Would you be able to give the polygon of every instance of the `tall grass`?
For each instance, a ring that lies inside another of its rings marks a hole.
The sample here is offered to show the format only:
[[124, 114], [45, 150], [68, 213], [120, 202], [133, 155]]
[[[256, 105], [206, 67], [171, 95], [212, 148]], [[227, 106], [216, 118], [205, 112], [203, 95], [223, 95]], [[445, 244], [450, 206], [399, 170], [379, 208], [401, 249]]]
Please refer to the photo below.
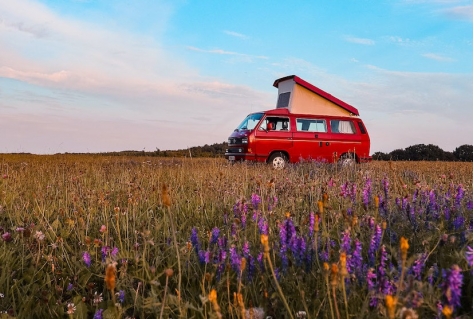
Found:
[[171, 159], [124, 157], [0, 155], [0, 231], [2, 235], [0, 254], [0, 311], [17, 318], [221, 318], [391, 318], [439, 318], [472, 317], [472, 164], [436, 162], [377, 162], [344, 168], [315, 162], [293, 165], [282, 171], [276, 171], [264, 165], [230, 164], [220, 159]]

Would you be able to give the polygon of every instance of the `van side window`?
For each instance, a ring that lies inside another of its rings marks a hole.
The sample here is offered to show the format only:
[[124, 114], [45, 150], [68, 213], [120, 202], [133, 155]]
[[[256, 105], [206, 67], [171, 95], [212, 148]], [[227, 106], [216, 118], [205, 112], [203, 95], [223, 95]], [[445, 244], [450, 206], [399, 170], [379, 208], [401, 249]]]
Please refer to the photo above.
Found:
[[288, 107], [290, 99], [291, 92], [284, 92], [286, 93], [281, 93], [278, 98], [277, 104], [277, 108], [283, 108]]
[[344, 120], [332, 120], [330, 121], [331, 129], [332, 133], [354, 134], [355, 134], [355, 129], [354, 125], [352, 121]]
[[298, 119], [296, 120], [297, 126], [297, 131], [318, 132], [327, 132], [326, 122], [325, 120], [315, 119]]
[[364, 125], [363, 126], [362, 122], [359, 121], [357, 122], [360, 130], [362, 134], [366, 134], [366, 131]]
[[[271, 130], [278, 131], [289, 131], [290, 129], [290, 124], [289, 118], [283, 117], [276, 117], [270, 116], [272, 117], [266, 117], [262, 122], [259, 128], [261, 130], [268, 130], [271, 126]], [[273, 123], [274, 124], [269, 126], [269, 123]]]

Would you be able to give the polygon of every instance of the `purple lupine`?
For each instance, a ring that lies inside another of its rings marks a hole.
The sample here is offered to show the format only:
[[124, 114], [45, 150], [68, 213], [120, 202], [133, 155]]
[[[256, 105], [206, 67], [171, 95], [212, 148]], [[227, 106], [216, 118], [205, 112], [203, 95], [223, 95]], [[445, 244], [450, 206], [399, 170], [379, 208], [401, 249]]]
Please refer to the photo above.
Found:
[[460, 300], [461, 296], [461, 287], [463, 283], [463, 276], [461, 272], [462, 271], [459, 266], [453, 265], [450, 270], [443, 270], [443, 276], [444, 282], [442, 283], [442, 287], [443, 295], [445, 300], [448, 305], [454, 308], [459, 307], [461, 304]]
[[381, 241], [382, 233], [381, 227], [377, 224], [375, 228], [375, 232], [372, 237], [371, 240], [368, 253], [369, 257], [369, 261], [371, 266], [375, 266], [375, 256]]
[[257, 256], [257, 261], [260, 266], [261, 271], [263, 272], [265, 271], [264, 260], [264, 256], [263, 252], [260, 252]]
[[309, 238], [313, 238], [314, 232], [315, 214], [312, 212], [310, 212], [309, 217], [309, 224], [308, 228], [309, 234]]
[[464, 190], [461, 184], [457, 188], [457, 190], [455, 200], [455, 207], [459, 209], [461, 205], [461, 202], [464, 196]]
[[294, 257], [296, 261], [296, 266], [301, 266], [305, 258], [306, 252], [306, 243], [304, 238], [299, 236], [295, 238], [291, 247], [292, 252]]
[[341, 245], [341, 251], [345, 252], [346, 254], [350, 254], [351, 242], [350, 232], [347, 228], [342, 234]]
[[421, 281], [421, 276], [425, 263], [426, 259], [426, 255], [424, 254], [420, 254], [420, 255], [413, 263], [411, 267], [410, 272], [414, 277], [417, 280]]
[[247, 213], [244, 211], [243, 210], [240, 216], [240, 219], [243, 230], [246, 226], [247, 218]]
[[470, 268], [473, 264], [473, 251], [472, 247], [468, 246], [467, 246], [466, 250], [465, 255], [466, 260]]
[[67, 289], [65, 290], [69, 291], [73, 290], [74, 286], [72, 283], [68, 283]]
[[206, 251], [202, 250], [199, 250], [198, 255], [198, 259], [201, 264], [205, 264], [206, 262]]
[[119, 249], [116, 247], [114, 247], [111, 251], [110, 253], [112, 258], [115, 259], [116, 259], [119, 252]]
[[218, 240], [218, 245], [219, 249], [224, 250], [226, 250], [227, 246], [227, 239], [224, 235], [223, 237], [219, 237]]
[[204, 261], [207, 265], [208, 264], [211, 262], [212, 254], [209, 250], [206, 250], [204, 254]]
[[253, 206], [255, 210], [257, 210], [261, 202], [261, 199], [259, 195], [254, 193], [251, 196], [251, 201]]
[[457, 215], [453, 222], [453, 227], [454, 225], [455, 230], [459, 230], [459, 228], [460, 228], [464, 225], [465, 221], [465, 219], [462, 215], [458, 215], [458, 217]]
[[101, 252], [102, 262], [105, 262], [107, 255], [109, 252], [111, 248], [108, 246], [104, 246], [101, 248]]
[[241, 257], [238, 253], [236, 248], [233, 244], [232, 246], [229, 250], [230, 255], [230, 259], [231, 265], [235, 272], [240, 276]]
[[89, 253], [89, 252], [85, 251], [87, 252], [84, 252], [82, 258], [86, 266], [89, 267], [91, 266], [91, 257]]
[[218, 279], [223, 272], [224, 272], [225, 268], [227, 253], [225, 249], [219, 249], [217, 257], [217, 269], [216, 276]]
[[124, 290], [120, 290], [120, 291], [116, 293], [117, 297], [117, 300], [122, 304], [124, 303], [125, 299], [125, 292]]
[[100, 319], [104, 318], [102, 316], [103, 309], [98, 309], [94, 314], [93, 319]]
[[387, 276], [386, 267], [387, 267], [386, 263], [388, 258], [387, 257], [387, 253], [384, 245], [381, 246], [380, 255], [380, 262], [378, 267], [377, 268], [377, 275], [379, 287], [379, 291], [384, 295], [390, 294], [391, 292], [391, 286]]
[[219, 228], [215, 227], [214, 227], [211, 232], [210, 245], [216, 244], [218, 240], [220, 232]]
[[373, 268], [370, 268], [367, 273], [366, 279], [370, 297], [369, 305], [372, 307], [376, 307], [378, 304], [378, 300], [376, 296], [376, 284], [377, 276]]
[[269, 229], [268, 223], [264, 217], [263, 216], [259, 218], [258, 223], [259, 234], [269, 235], [268, 234], [268, 227]]
[[286, 218], [284, 222], [280, 225], [280, 237], [281, 243], [286, 245], [288, 246], [292, 244], [292, 242], [296, 236], [296, 230], [293, 222], [290, 218]]
[[406, 198], [405, 196], [402, 200], [402, 207], [401, 207], [403, 211], [406, 211], [409, 205], [408, 200], [407, 196]]
[[368, 208], [371, 200], [372, 194], [371, 179], [367, 177], [365, 181], [364, 187], [362, 193], [362, 201], [366, 209]]
[[347, 265], [348, 265], [348, 272], [352, 274], [353, 272], [361, 281], [362, 273], [362, 266], [363, 261], [362, 252], [362, 245], [358, 238], [355, 241], [355, 245], [354, 250], [351, 256], [349, 257]]
[[193, 227], [191, 233], [190, 241], [191, 241], [192, 246], [196, 252], [197, 253], [199, 252], [200, 248], [200, 244], [198, 235], [198, 231], [196, 227]]
[[243, 257], [248, 258], [248, 257], [250, 254], [250, 245], [248, 241], [246, 240], [245, 240], [243, 245], [242, 248]]

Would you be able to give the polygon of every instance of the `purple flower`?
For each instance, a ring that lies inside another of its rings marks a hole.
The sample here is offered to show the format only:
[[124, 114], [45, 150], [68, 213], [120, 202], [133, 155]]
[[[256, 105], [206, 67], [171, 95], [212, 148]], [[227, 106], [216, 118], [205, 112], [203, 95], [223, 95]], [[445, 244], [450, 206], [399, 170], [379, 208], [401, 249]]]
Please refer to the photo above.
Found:
[[467, 246], [465, 254], [466, 260], [470, 268], [473, 264], [473, 251], [472, 247], [468, 246]]
[[413, 275], [415, 279], [421, 281], [421, 275], [424, 267], [426, 255], [422, 254], [414, 261], [410, 271]]
[[102, 319], [102, 315], [103, 309], [98, 309], [95, 313], [93, 317], [93, 319]]
[[363, 199], [362, 201], [364, 205], [365, 208], [368, 208], [369, 205], [371, 200], [372, 192], [371, 184], [371, 180], [370, 178], [366, 178], [365, 183], [362, 194]]
[[251, 197], [251, 201], [254, 208], [256, 210], [258, 209], [260, 202], [261, 204], [261, 200], [260, 196], [254, 193], [253, 193]]
[[6, 233], [2, 234], [2, 240], [6, 241], [4, 242], [9, 242], [13, 240], [13, 239], [10, 233], [8, 232], [4, 232]]
[[67, 291], [69, 291], [73, 290], [74, 287], [72, 283], [69, 283], [67, 287]]
[[353, 253], [348, 259], [347, 265], [348, 267], [348, 272], [352, 274], [353, 272], [361, 281], [362, 273], [362, 265], [363, 261], [362, 252], [362, 245], [358, 238], [355, 241], [355, 247]]
[[106, 257], [109, 251], [110, 251], [110, 247], [108, 246], [103, 246], [101, 249], [101, 251], [102, 261], [105, 262]]
[[312, 238], [313, 238], [314, 231], [315, 215], [313, 212], [310, 212], [309, 217], [309, 237]]
[[206, 252], [205, 250], [204, 257], [204, 261], [206, 264], [210, 263], [212, 256], [211, 252], [208, 249]]
[[241, 257], [238, 253], [236, 248], [237, 247], [233, 246], [229, 249], [231, 265], [235, 272], [240, 276]]
[[461, 306], [460, 300], [461, 296], [461, 287], [463, 283], [463, 276], [460, 269], [458, 265], [453, 265], [450, 270], [443, 270], [443, 275], [444, 281], [442, 285], [442, 289], [444, 298], [448, 305], [452, 306], [453, 308]]
[[202, 264], [205, 264], [206, 262], [206, 251], [202, 250], [199, 250], [198, 255], [199, 262]]
[[351, 239], [349, 230], [345, 230], [342, 234], [341, 245], [341, 251], [346, 252], [344, 253], [348, 254], [350, 253], [351, 243]]
[[124, 290], [120, 290], [120, 291], [116, 293], [118, 301], [122, 304], [124, 303], [125, 299], [125, 294]]
[[215, 227], [214, 227], [211, 232], [211, 236], [210, 243], [211, 245], [217, 243], [217, 242], [220, 232], [219, 228]]
[[268, 224], [265, 218], [264, 217], [260, 217], [258, 221], [258, 225], [259, 233], [261, 234], [268, 235]]
[[464, 190], [462, 186], [463, 185], [459, 185], [457, 189], [457, 191], [455, 199], [455, 205], [458, 209], [461, 205], [461, 202], [464, 196]]
[[84, 251], [82, 258], [87, 267], [90, 267], [91, 265], [91, 258], [90, 254], [86, 251], [85, 253]]
[[375, 256], [381, 241], [382, 231], [380, 225], [377, 224], [376, 227], [374, 235], [373, 235], [370, 243], [368, 255], [369, 255], [369, 261], [372, 266], [374, 266], [375, 262]]
[[243, 256], [246, 258], [248, 258], [250, 254], [250, 246], [248, 241], [246, 240], [245, 240], [242, 248]]
[[196, 253], [200, 250], [200, 245], [198, 235], [198, 231], [196, 227], [193, 227], [192, 232], [191, 230], [191, 235], [190, 240], [193, 247], [195, 249]]
[[116, 247], [114, 247], [111, 252], [111, 256], [115, 259], [116, 258], [119, 251], [120, 250]]
[[391, 286], [387, 276], [386, 271], [387, 253], [385, 247], [385, 245], [382, 245], [380, 255], [380, 261], [379, 265], [377, 269], [377, 276], [379, 284], [379, 291], [384, 295], [391, 293]]

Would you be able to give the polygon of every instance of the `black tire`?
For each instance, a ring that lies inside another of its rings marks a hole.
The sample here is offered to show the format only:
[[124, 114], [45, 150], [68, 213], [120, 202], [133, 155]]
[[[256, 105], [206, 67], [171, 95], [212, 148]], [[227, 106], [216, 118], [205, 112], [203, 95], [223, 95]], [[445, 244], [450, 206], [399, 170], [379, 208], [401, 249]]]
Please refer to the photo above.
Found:
[[288, 159], [284, 153], [280, 152], [276, 152], [271, 155], [268, 161], [269, 164], [272, 165], [273, 168], [276, 169], [280, 170], [285, 168], [287, 163], [288, 163]]

